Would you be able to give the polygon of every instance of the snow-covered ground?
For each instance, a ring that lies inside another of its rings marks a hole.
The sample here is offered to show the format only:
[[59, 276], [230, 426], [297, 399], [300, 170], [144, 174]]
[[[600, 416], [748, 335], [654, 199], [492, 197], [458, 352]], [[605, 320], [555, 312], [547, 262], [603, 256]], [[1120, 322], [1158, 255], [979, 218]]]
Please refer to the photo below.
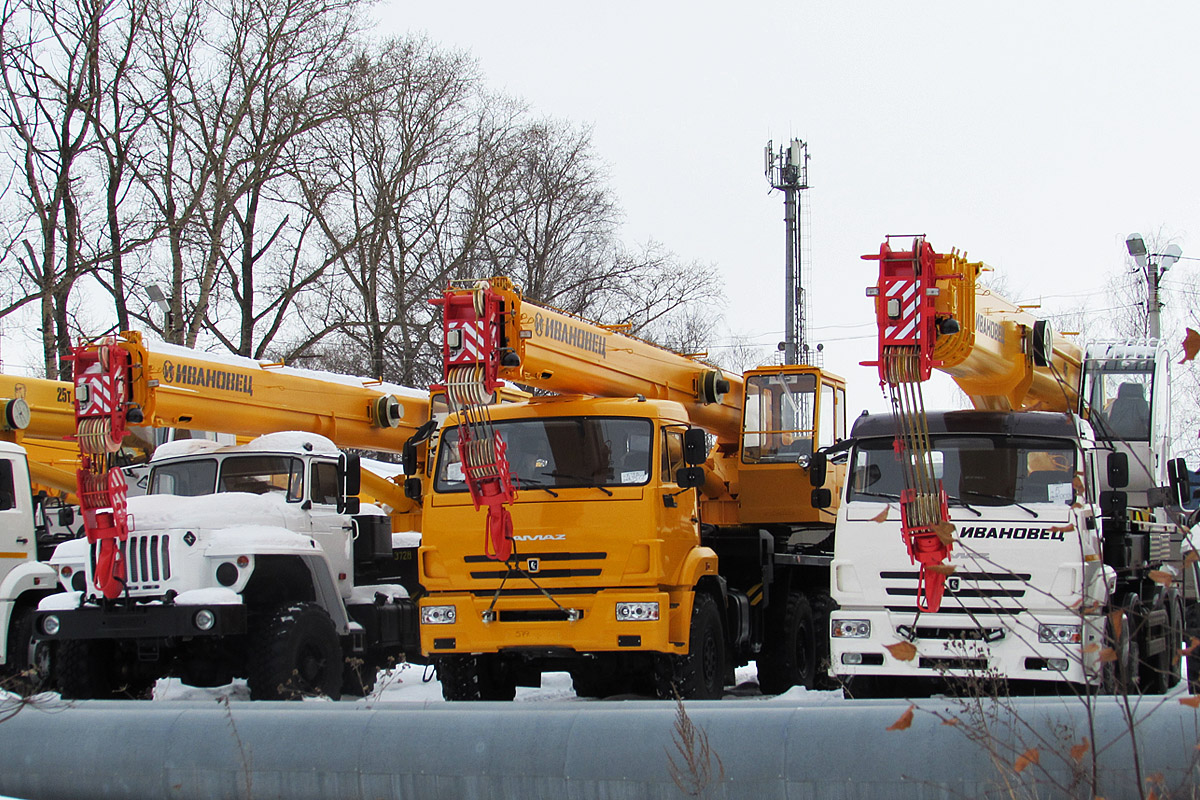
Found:
[[[397, 668], [379, 673], [375, 692], [365, 698], [341, 701], [364, 703], [385, 702], [444, 703], [440, 684], [435, 677], [433, 668], [414, 664], [404, 664]], [[177, 679], [159, 679], [154, 690], [154, 700], [214, 700], [249, 701], [249, 691], [244, 681], [239, 680], [229, 685], [212, 688], [200, 688], [184, 685]], [[514, 702], [581, 701], [575, 694], [569, 674], [563, 671], [543, 674], [541, 687], [518, 687]], [[761, 700], [765, 697], [758, 691], [756, 667], [752, 664], [736, 670], [737, 685], [727, 690], [726, 700]], [[841, 691], [810, 691], [797, 687], [780, 696], [808, 705], [844, 702]], [[630, 695], [623, 695], [613, 699], [649, 699]], [[314, 698], [314, 702], [328, 702]]]

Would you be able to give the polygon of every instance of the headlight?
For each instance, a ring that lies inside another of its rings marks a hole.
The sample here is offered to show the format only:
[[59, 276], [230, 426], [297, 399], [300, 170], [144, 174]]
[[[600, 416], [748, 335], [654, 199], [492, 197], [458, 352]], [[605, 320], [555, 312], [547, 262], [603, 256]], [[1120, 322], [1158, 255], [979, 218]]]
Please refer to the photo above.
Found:
[[455, 606], [450, 605], [448, 606], [426, 606], [421, 608], [421, 624], [434, 625], [454, 624], [456, 620], [456, 610]]
[[835, 619], [831, 621], [831, 636], [834, 638], [869, 638], [871, 631], [871, 625], [869, 620], [849, 619]]
[[1082, 625], [1039, 625], [1038, 638], [1040, 643], [1067, 644], [1079, 644], [1082, 640]]
[[44, 617], [41, 625], [43, 633], [52, 636], [57, 634], [60, 630], [61, 626], [59, 618], [55, 615], [51, 614]]
[[195, 627], [202, 631], [209, 631], [214, 627], [216, 620], [214, 613], [210, 610], [206, 609], [202, 609], [195, 613], [193, 620]]
[[617, 602], [615, 608], [616, 620], [621, 621], [653, 621], [659, 619], [659, 602]]

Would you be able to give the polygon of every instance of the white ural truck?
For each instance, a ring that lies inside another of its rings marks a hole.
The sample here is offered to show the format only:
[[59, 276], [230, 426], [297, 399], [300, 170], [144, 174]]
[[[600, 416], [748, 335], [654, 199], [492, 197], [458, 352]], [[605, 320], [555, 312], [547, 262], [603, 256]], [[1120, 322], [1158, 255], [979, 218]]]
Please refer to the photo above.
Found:
[[[0, 441], [0, 678], [12, 680], [33, 666], [42, 679], [49, 668], [50, 648], [36, 646], [32, 639], [35, 611], [40, 600], [59, 590], [55, 571], [50, 565], [37, 560], [38, 549], [37, 509], [32, 495], [27, 456], [22, 446]], [[39, 679], [31, 682], [34, 688], [43, 681]]]
[[157, 678], [175, 674], [191, 685], [210, 686], [245, 677], [254, 699], [283, 699], [315, 694], [336, 697], [369, 693], [379, 668], [419, 655], [415, 608], [403, 583], [413, 586], [405, 558], [393, 548], [390, 520], [378, 506], [357, 506], [358, 459], [344, 456], [325, 436], [285, 431], [261, 436], [244, 446], [225, 446], [209, 441], [183, 441], [160, 446], [151, 464], [146, 495], [127, 499], [133, 527], [121, 550], [126, 562], [124, 591], [115, 600], [104, 600], [93, 582], [95, 546], [82, 541], [60, 545], [52, 560], [67, 591], [42, 600], [35, 621], [37, 636], [58, 646], [55, 675], [64, 698], [143, 697]]

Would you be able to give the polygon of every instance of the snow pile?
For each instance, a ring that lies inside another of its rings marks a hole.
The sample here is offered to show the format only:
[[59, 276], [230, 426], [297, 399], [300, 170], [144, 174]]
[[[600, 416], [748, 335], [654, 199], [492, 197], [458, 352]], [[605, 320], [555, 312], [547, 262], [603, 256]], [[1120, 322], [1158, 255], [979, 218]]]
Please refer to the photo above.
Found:
[[420, 531], [402, 531], [392, 533], [392, 545], [393, 549], [409, 548], [420, 546], [422, 539]]

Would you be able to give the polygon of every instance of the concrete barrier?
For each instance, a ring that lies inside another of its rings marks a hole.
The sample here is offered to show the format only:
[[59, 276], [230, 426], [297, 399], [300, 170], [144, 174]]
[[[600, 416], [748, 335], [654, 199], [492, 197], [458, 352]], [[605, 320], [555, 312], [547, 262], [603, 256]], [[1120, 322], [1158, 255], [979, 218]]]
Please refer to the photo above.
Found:
[[[677, 710], [673, 703], [645, 701], [454, 704], [366, 703], [57, 702], [25, 706], [0, 724], [0, 793], [30, 800], [190, 798], [319, 798], [323, 800], [560, 798], [609, 800], [686, 797], [679, 784], [691, 776], [675, 746]], [[687, 716], [708, 735], [714, 781], [698, 796], [716, 798], [809, 798], [813, 800], [1023, 796], [1022, 784], [1043, 797], [1061, 797], [1076, 777], [1069, 749], [1086, 735], [1096, 746], [1081, 756], [1080, 773], [1089, 788], [1093, 752], [1097, 753], [1100, 780], [1095, 793], [1110, 798], [1136, 796], [1138, 779], [1126, 715], [1111, 697], [1098, 702], [1091, 730], [1080, 700], [1021, 699], [1015, 717], [1000, 707], [990, 724], [996, 758], [969, 736], [978, 725], [944, 725], [933, 713], [954, 716], [961, 711], [943, 700], [921, 700], [908, 730], [887, 730], [909, 706], [897, 701], [862, 701], [800, 706], [786, 696], [770, 700], [687, 703]], [[1160, 773], [1168, 789], [1192, 784], [1199, 727], [1196, 711], [1168, 697], [1142, 700], [1135, 713], [1149, 716], [1135, 727], [1142, 779]], [[1039, 762], [1017, 774], [1012, 767], [1018, 753], [1038, 746]]]

